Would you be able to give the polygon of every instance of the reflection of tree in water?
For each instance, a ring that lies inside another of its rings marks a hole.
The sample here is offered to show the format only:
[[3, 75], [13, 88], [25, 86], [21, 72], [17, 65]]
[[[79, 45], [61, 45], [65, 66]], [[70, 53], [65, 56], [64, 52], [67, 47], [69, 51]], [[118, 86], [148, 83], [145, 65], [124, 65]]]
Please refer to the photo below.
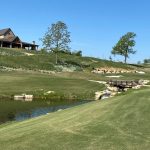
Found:
[[[60, 110], [75, 106], [89, 102], [87, 100], [85, 101], [63, 100], [65, 101], [60, 100], [59, 101], [49, 102], [47, 106], [43, 106], [39, 103], [38, 105], [40, 105], [36, 108], [31, 109], [32, 107], [28, 110], [27, 111], [23, 110], [19, 109], [21, 110], [13, 109], [14, 108], [12, 105], [12, 110], [5, 109], [7, 110], [2, 112], [0, 112], [0, 124], [4, 123], [8, 121], [19, 121], [31, 118], [40, 116], [51, 112], [60, 111]], [[12, 104], [10, 102], [6, 104], [8, 105], [8, 106]], [[15, 107], [18, 107], [18, 104], [16, 104]]]
[[9, 112], [7, 116], [8, 120], [13, 121], [15, 118], [15, 114], [13, 112]]
[[30, 118], [32, 118], [32, 111], [25, 111], [27, 112], [22, 112], [15, 115], [15, 120], [22, 120]]

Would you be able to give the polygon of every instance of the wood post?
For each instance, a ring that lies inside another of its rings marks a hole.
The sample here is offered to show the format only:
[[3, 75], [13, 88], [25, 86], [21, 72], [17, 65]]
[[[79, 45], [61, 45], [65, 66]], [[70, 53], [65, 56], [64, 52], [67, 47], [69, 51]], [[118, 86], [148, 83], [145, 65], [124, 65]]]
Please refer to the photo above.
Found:
[[1, 42], [0, 47], [3, 47], [3, 42]]
[[12, 43], [10, 43], [10, 48], [12, 48]]
[[23, 44], [21, 42], [20, 46], [21, 44], [21, 50], [23, 48]]

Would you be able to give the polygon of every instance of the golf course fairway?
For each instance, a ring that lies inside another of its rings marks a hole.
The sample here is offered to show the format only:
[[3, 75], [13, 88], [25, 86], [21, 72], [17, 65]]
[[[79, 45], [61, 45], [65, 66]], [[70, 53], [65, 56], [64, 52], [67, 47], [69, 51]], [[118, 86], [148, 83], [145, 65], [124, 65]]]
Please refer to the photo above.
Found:
[[140, 149], [147, 150], [150, 148], [150, 88], [141, 88], [143, 89], [133, 91], [128, 93], [105, 100], [99, 101], [95, 101], [85, 104], [64, 110], [53, 113], [50, 113], [44, 116], [35, 118], [20, 122], [14, 122], [0, 125], [0, 149], [3, 150], [64, 150], [142, 150]]

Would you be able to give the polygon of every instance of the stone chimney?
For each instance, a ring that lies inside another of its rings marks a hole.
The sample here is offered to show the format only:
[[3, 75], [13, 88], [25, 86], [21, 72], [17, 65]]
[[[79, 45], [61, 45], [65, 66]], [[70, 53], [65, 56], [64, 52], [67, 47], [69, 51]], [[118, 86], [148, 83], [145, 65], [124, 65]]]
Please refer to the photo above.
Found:
[[35, 41], [33, 41], [34, 46], [35, 45]]

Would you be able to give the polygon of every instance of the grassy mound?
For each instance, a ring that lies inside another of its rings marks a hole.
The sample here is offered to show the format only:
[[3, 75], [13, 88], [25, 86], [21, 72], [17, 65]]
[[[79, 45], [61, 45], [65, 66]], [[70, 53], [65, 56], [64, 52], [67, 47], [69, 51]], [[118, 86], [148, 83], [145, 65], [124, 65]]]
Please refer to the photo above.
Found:
[[134, 150], [149, 149], [150, 145], [150, 120], [149, 122], [150, 114], [150, 94], [149, 96], [150, 89], [141, 89], [138, 91], [134, 91], [128, 95], [118, 96], [114, 98], [110, 99], [106, 101], [97, 101], [82, 105], [69, 109], [59, 112], [54, 113], [41, 117], [21, 122], [3, 125], [0, 126], [0, 145], [1, 149], [10, 150], [24, 149], [25, 150], [35, 150], [41, 149], [45, 150], [50, 149], [60, 150], [58, 149], [71, 150], [75, 150], [80, 149], [85, 150], [89, 149], [100, 150], [98, 149], [107, 150]]
[[99, 67], [106, 67], [125, 68], [131, 68], [131, 67], [122, 63], [114, 62], [105, 60], [97, 59], [99, 58], [86, 57], [82, 57], [68, 54], [60, 53], [58, 55], [58, 61], [59, 65], [57, 67], [55, 64], [55, 54], [53, 53], [41, 54], [40, 52], [23, 50], [16, 49], [12, 49], [0, 48], [0, 67], [5, 66], [3, 67], [18, 68], [33, 70], [44, 70], [59, 71], [63, 71], [63, 67], [70, 69], [70, 71], [81, 71], [86, 70], [90, 71], [94, 68]]

